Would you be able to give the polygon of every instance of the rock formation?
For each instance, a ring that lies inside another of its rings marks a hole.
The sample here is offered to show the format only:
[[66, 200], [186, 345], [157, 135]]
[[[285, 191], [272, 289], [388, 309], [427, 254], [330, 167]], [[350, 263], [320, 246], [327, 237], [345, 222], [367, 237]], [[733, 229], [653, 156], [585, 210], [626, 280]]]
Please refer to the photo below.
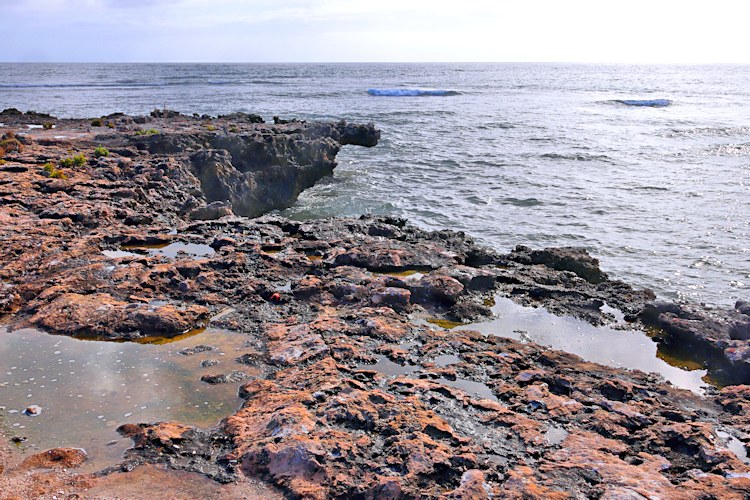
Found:
[[[746, 498], [750, 492], [750, 467], [728, 442], [750, 442], [749, 386], [735, 385], [700, 396], [671, 386], [653, 374], [605, 367], [559, 351], [471, 331], [439, 328], [440, 322], [467, 322], [489, 317], [495, 295], [603, 325], [615, 322], [603, 304], [620, 310], [630, 326], [660, 325], [665, 342], [689, 338], [698, 359], [713, 351], [711, 370], [735, 383], [750, 383], [745, 364], [747, 308], [743, 303], [727, 316], [688, 306], [656, 303], [654, 295], [610, 278], [592, 257], [579, 249], [517, 249], [506, 255], [481, 247], [464, 234], [450, 231], [426, 232], [390, 216], [296, 222], [271, 215], [245, 219], [292, 203], [301, 191], [332, 171], [341, 145], [375, 146], [379, 134], [372, 125], [288, 123], [264, 124], [247, 114], [208, 120], [161, 111], [149, 117], [110, 116], [95, 120], [54, 120], [55, 130], [22, 131], [36, 116], [6, 112], [2, 118], [24, 147], [5, 154], [0, 176], [0, 312], [9, 327], [33, 326], [52, 333], [122, 340], [174, 335], [202, 326], [222, 327], [246, 338], [247, 350], [218, 364], [206, 383], [235, 383], [245, 404], [214, 429], [198, 429], [176, 422], [132, 422], [119, 429], [135, 443], [122, 462], [98, 475], [135, 474], [147, 463], [203, 474], [221, 483], [260, 479], [292, 498], [642, 498]], [[88, 477], [73, 486], [83, 493], [104, 479]], [[252, 364], [260, 375], [247, 378], [240, 366]], [[94, 150], [101, 145], [110, 153], [95, 158]], [[83, 154], [84, 162], [60, 160]]]

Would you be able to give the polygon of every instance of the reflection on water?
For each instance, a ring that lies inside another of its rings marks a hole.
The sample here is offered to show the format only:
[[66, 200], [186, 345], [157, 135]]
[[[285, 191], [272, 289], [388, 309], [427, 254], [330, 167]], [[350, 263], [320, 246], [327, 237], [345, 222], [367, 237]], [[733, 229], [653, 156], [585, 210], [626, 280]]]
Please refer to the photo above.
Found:
[[438, 366], [443, 367], [462, 362], [461, 359], [455, 355], [449, 354], [447, 355], [440, 355], [434, 358], [434, 363]]
[[724, 442], [726, 446], [735, 456], [746, 464], [750, 464], [750, 459], [747, 453], [747, 449], [743, 443], [738, 439], [728, 432], [720, 429], [717, 434]]
[[[360, 363], [357, 368], [374, 370], [388, 377], [408, 376], [424, 368], [420, 365], [414, 365], [408, 364], [402, 365], [394, 362], [384, 355], [376, 355], [377, 362], [374, 364]], [[441, 377], [433, 380], [436, 382], [459, 389], [472, 396], [498, 401], [496, 397], [488, 386], [482, 383], [460, 378], [449, 379]], [[435, 358], [435, 364], [439, 366], [445, 366], [460, 362], [460, 358], [454, 355], [443, 355]]]
[[422, 365], [414, 365], [408, 364], [402, 365], [394, 362], [384, 355], [376, 355], [377, 362], [375, 364], [361, 363], [358, 366], [359, 369], [369, 369], [377, 371], [388, 377], [392, 377], [411, 374], [422, 369]]
[[526, 342], [532, 342], [578, 355], [586, 360], [609, 366], [658, 373], [675, 386], [701, 393], [707, 385], [703, 378], [708, 372], [703, 369], [688, 370], [669, 364], [658, 355], [658, 345], [645, 332], [629, 330], [617, 330], [607, 327], [596, 327], [576, 318], [556, 316], [541, 308], [523, 307], [504, 297], [496, 296], [495, 305], [492, 309], [496, 316], [492, 321], [461, 326], [457, 329], [475, 330], [485, 334], [496, 335]]
[[569, 434], [564, 428], [557, 426], [550, 426], [545, 434], [545, 439], [548, 444], [553, 445], [557, 445], [562, 443], [566, 439]]
[[461, 390], [470, 395], [491, 400], [497, 402], [497, 398], [491, 390], [486, 384], [465, 379], [459, 378], [452, 379], [438, 378], [435, 381]]
[[[97, 470], [116, 463], [131, 444], [130, 440], [121, 438], [115, 430], [120, 424], [172, 420], [200, 426], [211, 426], [237, 409], [242, 404], [237, 395], [238, 384], [209, 385], [200, 381], [201, 375], [239, 369], [233, 359], [243, 352], [245, 337], [236, 333], [210, 329], [196, 335], [187, 336], [163, 345], [79, 340], [63, 336], [55, 336], [29, 329], [12, 332], [0, 328], [0, 415], [9, 435], [29, 438], [24, 443], [30, 452], [61, 446], [83, 447], [90, 456], [83, 470]], [[213, 345], [218, 349], [185, 357], [177, 351], [200, 344]], [[40, 416], [30, 417], [23, 414], [23, 410], [34, 403], [42, 408]], [[210, 357], [221, 359], [221, 365], [208, 368], [201, 367], [201, 362]], [[241, 366], [250, 374], [255, 368]]]
[[116, 256], [128, 256], [137, 255], [131, 251], [146, 250], [149, 256], [164, 256], [170, 258], [177, 258], [179, 253], [183, 253], [193, 257], [203, 257], [215, 254], [215, 249], [205, 244], [175, 242], [175, 243], [152, 245], [124, 245], [121, 251], [105, 251], [102, 253], [121, 254]]
[[108, 258], [112, 259], [116, 259], [126, 257], [139, 257], [139, 255], [133, 252], [126, 251], [122, 250], [104, 250], [100, 252]]

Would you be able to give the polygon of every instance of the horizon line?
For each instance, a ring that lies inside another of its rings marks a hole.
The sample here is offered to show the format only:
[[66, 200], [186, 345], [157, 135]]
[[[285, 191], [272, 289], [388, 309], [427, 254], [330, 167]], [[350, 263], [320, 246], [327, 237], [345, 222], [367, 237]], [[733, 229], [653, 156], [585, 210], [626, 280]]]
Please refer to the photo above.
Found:
[[677, 61], [649, 61], [645, 62], [631, 61], [562, 61], [532, 60], [528, 61], [0, 61], [0, 64], [122, 64], [219, 64], [309, 64], [313, 65], [328, 64], [561, 64], [584, 65], [719, 65], [750, 65], [749, 61], [741, 62], [717, 62], [697, 61], [693, 62]]

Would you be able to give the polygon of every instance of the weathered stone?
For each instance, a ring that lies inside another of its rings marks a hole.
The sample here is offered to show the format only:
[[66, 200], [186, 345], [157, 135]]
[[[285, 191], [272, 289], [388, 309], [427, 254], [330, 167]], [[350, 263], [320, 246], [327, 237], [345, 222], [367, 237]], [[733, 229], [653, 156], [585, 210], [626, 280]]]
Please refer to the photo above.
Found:
[[48, 469], [73, 468], [78, 467], [86, 461], [87, 457], [86, 451], [80, 448], [56, 448], [29, 456], [21, 463], [19, 467], [26, 470], [43, 468]]
[[[121, 128], [91, 132], [88, 121], [58, 120], [58, 128], [78, 137], [62, 143], [44, 131], [32, 131], [22, 153], [1, 169], [0, 311], [9, 327], [33, 326], [56, 333], [99, 336], [120, 340], [172, 335], [204, 325], [234, 332], [246, 341], [229, 359], [236, 372], [204, 375], [207, 382], [235, 382], [249, 376], [240, 387], [243, 407], [215, 428], [204, 430], [170, 422], [128, 424], [119, 429], [135, 441], [116, 473], [146, 462], [202, 473], [221, 482], [263, 478], [291, 497], [348, 498], [542, 498], [701, 497], [744, 498], [750, 491], [750, 467], [730, 451], [723, 431], [745, 444], [750, 434], [746, 387], [733, 386], [703, 397], [668, 386], [652, 375], [601, 366], [562, 352], [460, 329], [432, 328], [425, 318], [472, 320], [489, 316], [494, 293], [600, 324], [619, 322], [603, 305], [618, 309], [632, 325], [664, 323], [673, 337], [711, 347], [712, 374], [732, 374], [735, 381], [750, 381], [740, 370], [720, 372], [746, 363], [750, 349], [743, 326], [749, 317], [742, 302], [726, 315], [697, 306], [650, 304], [654, 295], [608, 278], [589, 255], [571, 249], [518, 250], [506, 256], [481, 247], [465, 234], [451, 231], [423, 231], [393, 217], [292, 221], [275, 216], [192, 219], [215, 198], [222, 206], [251, 211], [290, 203], [298, 190], [333, 169], [333, 153], [344, 143], [373, 143], [374, 127], [294, 122], [265, 125], [243, 116], [212, 119], [212, 131], [199, 119], [169, 113], [149, 117], [113, 117]], [[110, 148], [112, 158], [69, 170], [67, 180], [43, 178], [34, 158], [58, 159], [72, 149], [87, 153], [100, 143]], [[214, 361], [201, 356], [185, 363], [200, 376]], [[136, 122], [161, 131], [153, 136], [134, 135]], [[28, 117], [11, 115], [2, 122], [20, 129]], [[213, 348], [199, 344], [178, 352], [194, 356]], [[175, 255], [173, 244], [188, 250]]]

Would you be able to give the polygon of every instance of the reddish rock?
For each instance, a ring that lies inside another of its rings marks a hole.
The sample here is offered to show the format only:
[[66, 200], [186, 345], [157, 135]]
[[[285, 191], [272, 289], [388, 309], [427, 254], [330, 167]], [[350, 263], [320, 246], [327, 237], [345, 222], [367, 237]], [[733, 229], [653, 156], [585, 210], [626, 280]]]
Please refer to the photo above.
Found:
[[[57, 121], [74, 138], [62, 144], [47, 131], [29, 132], [35, 138], [0, 167], [0, 311], [9, 327], [32, 326], [62, 334], [92, 334], [119, 340], [154, 335], [171, 336], [204, 324], [229, 329], [246, 338], [246, 349], [234, 354], [254, 378], [241, 386], [242, 408], [213, 429], [198, 429], [177, 423], [128, 424], [119, 429], [135, 441], [119, 471], [147, 462], [164, 464], [179, 471], [198, 471], [221, 482], [264, 479], [291, 497], [338, 498], [527, 498], [746, 497], [750, 492], [750, 467], [730, 451], [721, 431], [748, 442], [747, 387], [730, 387], [706, 398], [666, 385], [651, 375], [589, 363], [573, 355], [464, 330], [432, 329], [426, 318], [473, 320], [489, 316], [494, 293], [600, 324], [614, 321], [601, 307], [605, 302], [635, 321], [653, 295], [608, 278], [589, 255], [568, 249], [519, 250], [504, 256], [480, 247], [462, 233], [421, 231], [392, 216], [295, 222], [270, 215], [252, 219], [231, 216], [217, 204], [205, 211], [219, 194], [239, 214], [290, 201], [296, 190], [332, 167], [334, 149], [361, 134], [347, 125], [288, 123], [267, 126], [241, 117], [215, 119], [217, 130], [207, 131], [200, 120], [162, 111], [142, 120], [119, 116], [117, 128], [92, 135], [88, 121]], [[743, 382], [746, 306], [740, 303], [732, 314], [734, 329], [725, 320], [710, 322], [701, 308], [653, 308], [662, 319], [723, 349], [719, 364], [709, 369]], [[100, 143], [111, 149], [111, 158], [70, 170], [67, 182], [45, 178], [38, 158], [60, 159], [72, 149], [89, 153]], [[135, 129], [147, 124], [161, 130], [160, 137], [135, 136]], [[2, 121], [21, 128], [26, 116], [12, 115]], [[434, 359], [449, 353], [458, 361], [442, 367]], [[310, 159], [321, 162], [311, 177], [305, 169]], [[200, 346], [179, 352], [188, 355], [209, 348]], [[294, 188], [282, 196], [276, 190], [288, 184]], [[180, 244], [185, 252], [174, 255], [171, 244]]]
[[76, 468], [85, 462], [87, 458], [87, 452], [80, 448], [56, 448], [29, 456], [18, 467], [23, 470], [45, 468], [55, 469], [70, 468]]

